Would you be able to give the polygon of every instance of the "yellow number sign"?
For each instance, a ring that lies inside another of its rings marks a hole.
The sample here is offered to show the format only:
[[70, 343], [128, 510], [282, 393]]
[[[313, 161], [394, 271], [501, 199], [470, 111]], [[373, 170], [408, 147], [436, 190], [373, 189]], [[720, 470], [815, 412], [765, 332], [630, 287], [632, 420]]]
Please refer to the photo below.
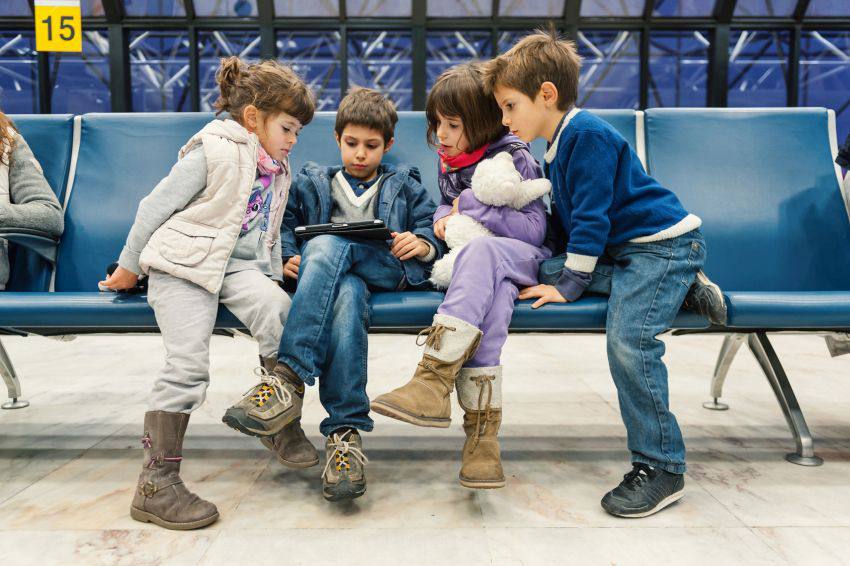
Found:
[[36, 51], [82, 52], [82, 32], [80, 0], [35, 0], [34, 4], [36, 45]]

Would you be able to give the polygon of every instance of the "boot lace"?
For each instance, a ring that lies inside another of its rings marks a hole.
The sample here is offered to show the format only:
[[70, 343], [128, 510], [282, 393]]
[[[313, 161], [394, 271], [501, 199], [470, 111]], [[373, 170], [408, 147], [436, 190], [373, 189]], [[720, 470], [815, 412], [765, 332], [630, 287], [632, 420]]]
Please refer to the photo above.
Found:
[[287, 405], [291, 404], [292, 398], [291, 392], [285, 387], [284, 383], [277, 374], [268, 372], [264, 367], [256, 367], [253, 373], [260, 378], [260, 383], [249, 390], [245, 394], [259, 386], [256, 393], [251, 398], [252, 402], [258, 407], [264, 406], [273, 395], [283, 404]]
[[645, 464], [635, 462], [631, 471], [624, 475], [623, 486], [633, 491], [639, 490], [642, 486], [650, 480], [649, 473], [651, 468]]
[[[473, 380], [479, 388], [479, 392], [476, 415], [476, 421], [475, 430], [472, 439], [472, 444], [470, 448], [470, 453], [474, 452], [480, 441], [480, 435], [484, 434], [491, 417], [492, 385], [496, 375], [479, 375], [473, 377]], [[484, 410], [480, 410], [484, 399], [485, 389], [486, 391], [486, 402]], [[484, 422], [482, 427], [482, 415]]]
[[326, 477], [329, 470], [334, 466], [337, 472], [346, 471], [350, 471], [351, 467], [350, 460], [352, 456], [363, 467], [368, 463], [368, 459], [359, 447], [347, 440], [352, 433], [350, 430], [342, 434], [335, 433], [332, 435], [330, 445], [335, 449], [328, 459], [321, 477]]
[[[443, 336], [447, 330], [452, 332], [456, 331], [456, 328], [439, 324], [435, 324], [424, 329], [417, 335], [416, 344], [419, 346], [431, 346], [434, 350], [439, 351], [441, 346]], [[423, 335], [427, 335], [424, 343], [420, 343], [420, 339]]]

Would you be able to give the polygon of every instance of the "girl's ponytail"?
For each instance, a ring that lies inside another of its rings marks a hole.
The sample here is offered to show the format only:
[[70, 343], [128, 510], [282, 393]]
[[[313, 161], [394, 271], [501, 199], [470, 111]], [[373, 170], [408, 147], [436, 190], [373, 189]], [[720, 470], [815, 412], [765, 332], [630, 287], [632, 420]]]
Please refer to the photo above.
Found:
[[233, 104], [233, 98], [243, 71], [243, 64], [237, 56], [231, 56], [222, 59], [218, 70], [216, 74], [216, 81], [219, 86], [220, 95], [214, 106], [218, 112], [230, 112]]

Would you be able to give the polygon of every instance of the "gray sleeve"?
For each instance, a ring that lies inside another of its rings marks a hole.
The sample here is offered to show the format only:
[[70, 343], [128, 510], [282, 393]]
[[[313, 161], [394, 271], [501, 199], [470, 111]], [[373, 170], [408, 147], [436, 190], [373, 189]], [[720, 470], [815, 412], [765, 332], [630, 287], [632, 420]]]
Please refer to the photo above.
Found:
[[19, 135], [16, 138], [15, 147], [9, 158], [9, 183], [11, 204], [0, 204], [0, 227], [9, 228], [29, 228], [41, 230], [57, 236], [63, 232], [63, 213], [61, 205], [45, 178], [41, 167], [23, 137]]
[[197, 146], [175, 164], [167, 177], [160, 182], [149, 195], [140, 202], [134, 222], [118, 261], [120, 266], [136, 274], [140, 274], [139, 256], [154, 232], [176, 212], [182, 210], [206, 187], [207, 177], [206, 157], [200, 146]]
[[282, 255], [282, 246], [281, 239], [278, 238], [273, 247], [270, 255], [272, 271], [273, 274], [271, 278], [276, 281], [283, 281], [283, 275], [282, 270], [283, 266]]

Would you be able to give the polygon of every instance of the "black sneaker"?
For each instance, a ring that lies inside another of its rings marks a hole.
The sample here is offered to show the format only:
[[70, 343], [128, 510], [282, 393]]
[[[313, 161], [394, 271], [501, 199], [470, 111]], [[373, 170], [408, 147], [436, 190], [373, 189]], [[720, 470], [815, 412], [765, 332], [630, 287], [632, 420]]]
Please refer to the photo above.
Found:
[[681, 498], [684, 494], [684, 475], [671, 473], [659, 468], [654, 468], [642, 463], [633, 463], [633, 469], [625, 475], [623, 480], [616, 488], [605, 495], [601, 502], [602, 507], [609, 513], [615, 516], [637, 518], [649, 516], [663, 509]]
[[694, 282], [688, 291], [683, 306], [685, 309], [693, 311], [708, 318], [712, 325], [717, 326], [725, 326], [727, 322], [727, 306], [720, 287], [709, 279], [701, 269], [697, 274]]

